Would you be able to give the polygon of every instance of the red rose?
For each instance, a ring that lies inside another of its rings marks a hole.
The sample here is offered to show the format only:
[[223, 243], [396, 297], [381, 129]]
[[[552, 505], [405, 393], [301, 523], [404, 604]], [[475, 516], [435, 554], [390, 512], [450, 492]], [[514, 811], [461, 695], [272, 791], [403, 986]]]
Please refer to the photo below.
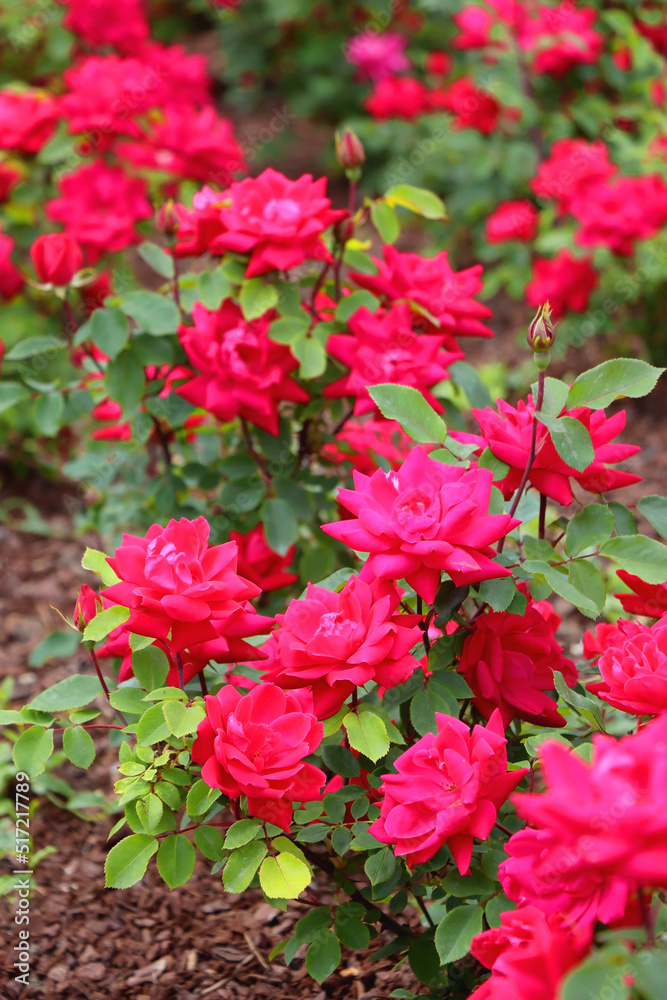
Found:
[[21, 274], [11, 259], [11, 255], [14, 249], [14, 239], [0, 232], [0, 296], [9, 301], [19, 294], [24, 285], [24, 280]]
[[620, 593], [614, 595], [620, 602], [624, 611], [629, 614], [645, 616], [651, 618], [660, 618], [667, 614], [667, 584], [648, 584], [640, 578], [622, 570], [617, 570], [617, 575], [631, 590], [633, 594]]
[[471, 731], [466, 723], [436, 711], [437, 734], [428, 733], [394, 761], [397, 774], [382, 775], [384, 797], [379, 818], [369, 828], [370, 834], [383, 843], [392, 844], [396, 855], [405, 857], [408, 865], [414, 866], [429, 860], [444, 844], [448, 845], [461, 875], [469, 870], [474, 838], [486, 840], [497, 818], [497, 811], [527, 772], [525, 767], [508, 773], [505, 735], [499, 712], [494, 714], [485, 728], [477, 724]]
[[409, 121], [429, 111], [429, 93], [426, 87], [422, 82], [411, 77], [392, 76], [378, 81], [371, 95], [364, 102], [364, 107], [374, 119], [381, 121], [393, 118], [399, 118]]
[[531, 241], [537, 236], [539, 215], [533, 204], [527, 200], [517, 200], [502, 203], [486, 220], [485, 237], [488, 243], [500, 243], [514, 240], [519, 241]]
[[532, 264], [532, 277], [525, 290], [526, 301], [536, 308], [548, 301], [554, 320], [558, 320], [567, 312], [584, 312], [588, 307], [591, 292], [596, 288], [599, 282], [599, 275], [588, 258], [576, 258], [568, 249], [561, 249], [553, 259], [535, 258]]
[[473, 80], [468, 77], [463, 77], [453, 82], [445, 91], [433, 91], [430, 97], [433, 110], [450, 110], [454, 116], [451, 128], [459, 129], [472, 128], [487, 136], [496, 129], [501, 109], [497, 101], [485, 90], [476, 87]]
[[207, 717], [200, 723], [192, 750], [193, 762], [202, 765], [201, 777], [211, 788], [220, 788], [231, 800], [246, 794], [249, 814], [289, 830], [293, 812], [293, 803], [316, 800], [326, 780], [324, 772], [303, 759], [316, 750], [322, 740], [323, 726], [312, 714], [304, 712], [298, 699], [272, 684], [264, 683], [254, 687], [245, 697], [228, 684], [215, 695], [206, 697]]
[[73, 615], [74, 624], [79, 631], [83, 632], [88, 623], [103, 609], [103, 604], [98, 594], [87, 585], [83, 584], [77, 598]]
[[667, 620], [661, 619], [650, 626], [620, 619], [615, 629], [604, 629], [604, 643], [597, 665], [603, 681], [587, 684], [586, 688], [614, 707], [629, 713], [639, 715], [655, 715], [667, 711]]
[[607, 147], [600, 140], [590, 143], [582, 139], [566, 139], [557, 140], [551, 147], [549, 158], [540, 164], [535, 179], [529, 184], [537, 196], [556, 200], [560, 212], [568, 211], [574, 198], [580, 195], [585, 198], [587, 189], [590, 185], [607, 179], [615, 173], [617, 168], [609, 162]]
[[130, 54], [140, 50], [149, 37], [149, 27], [146, 17], [143, 0], [67, 0], [67, 13], [64, 20], [64, 26], [86, 43], [94, 48], [111, 47], [124, 54]]
[[30, 253], [37, 274], [41, 282], [58, 286], [64, 286], [69, 285], [73, 277], [83, 266], [83, 254], [76, 241], [66, 234], [55, 233], [39, 236], [32, 245]]
[[292, 545], [284, 555], [280, 555], [271, 549], [266, 540], [263, 526], [259, 523], [247, 535], [234, 531], [230, 532], [230, 540], [236, 542], [238, 547], [238, 572], [265, 592], [276, 590], [298, 582], [298, 575], [287, 571], [294, 558], [296, 548]]
[[124, 533], [123, 544], [108, 561], [121, 581], [105, 589], [100, 596], [132, 610], [126, 625], [128, 631], [165, 640], [169, 638], [171, 650], [175, 653], [199, 643], [230, 637], [236, 639], [264, 633], [274, 624], [271, 619], [256, 614], [246, 602], [260, 593], [259, 589], [236, 573], [237, 547], [235, 542], [208, 546], [209, 526], [203, 516], [193, 521], [184, 518], [170, 521], [166, 528], [153, 524], [144, 538]]
[[50, 97], [37, 91], [22, 91], [2, 90], [0, 94], [0, 149], [8, 149], [20, 152], [33, 154], [39, 151], [53, 133], [59, 115], [55, 101]]

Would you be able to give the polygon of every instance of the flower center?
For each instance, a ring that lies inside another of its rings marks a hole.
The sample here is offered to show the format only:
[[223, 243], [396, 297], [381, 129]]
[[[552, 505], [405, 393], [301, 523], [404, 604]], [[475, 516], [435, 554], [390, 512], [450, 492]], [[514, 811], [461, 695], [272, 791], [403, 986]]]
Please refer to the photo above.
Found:
[[296, 222], [301, 216], [301, 208], [299, 203], [289, 198], [272, 198], [267, 203], [262, 212], [263, 218], [268, 221], [289, 224]]
[[344, 615], [343, 611], [325, 613], [321, 616], [319, 626], [313, 636], [319, 636], [328, 637], [334, 635], [344, 635], [349, 636], [354, 626]]

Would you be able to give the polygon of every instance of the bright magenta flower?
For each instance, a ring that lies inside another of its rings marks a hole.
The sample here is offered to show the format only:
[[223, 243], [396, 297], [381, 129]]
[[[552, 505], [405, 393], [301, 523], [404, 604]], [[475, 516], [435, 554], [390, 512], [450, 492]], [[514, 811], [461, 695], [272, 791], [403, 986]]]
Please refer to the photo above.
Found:
[[629, 898], [641, 886], [667, 889], [667, 713], [632, 735], [617, 739], [594, 733], [591, 765], [561, 744], [547, 740], [539, 749], [547, 792], [540, 794], [522, 794], [514, 797], [517, 812], [532, 826], [513, 835], [505, 846], [510, 858], [501, 865], [499, 876], [508, 897], [522, 904], [531, 903], [547, 913], [559, 913], [572, 925], [591, 926], [596, 919], [607, 924], [624, 916]]
[[603, 182], [587, 187], [586, 191], [575, 197], [570, 205], [570, 211], [582, 227], [575, 234], [575, 241], [581, 246], [607, 246], [616, 255], [627, 256], [633, 254], [636, 241], [654, 236], [658, 233], [667, 220], [667, 185], [659, 175], [646, 175], [639, 177], [626, 177], [610, 182]]
[[15, 166], [0, 161], [0, 205], [8, 200], [15, 186], [22, 180], [23, 175]]
[[322, 740], [323, 726], [312, 714], [304, 712], [298, 699], [272, 684], [264, 683], [255, 687], [245, 696], [229, 685], [223, 687], [216, 696], [206, 696], [207, 717], [200, 723], [192, 750], [193, 761], [202, 765], [201, 777], [211, 788], [220, 788], [231, 800], [246, 794], [249, 814], [289, 830], [295, 803], [317, 799], [326, 780], [325, 773], [303, 759], [316, 750]]
[[[560, 415], [566, 415], [578, 420], [589, 431], [595, 452], [595, 460], [582, 472], [567, 466], [557, 453], [546, 425], [538, 424], [536, 453], [528, 482], [537, 490], [560, 504], [568, 505], [573, 501], [571, 479], [590, 492], [599, 493], [610, 491], [641, 481], [641, 477], [608, 467], [628, 458], [641, 450], [639, 446], [613, 443], [613, 439], [624, 429], [626, 417], [625, 411], [620, 411], [608, 418], [602, 410], [591, 410], [585, 407], [578, 407], [571, 410], [563, 409]], [[518, 487], [528, 463], [532, 433], [534, 405], [530, 394], [527, 401], [520, 400], [516, 409], [501, 399], [497, 401], [498, 412], [490, 408], [472, 410], [482, 432], [481, 437], [461, 432], [453, 432], [453, 436], [466, 443], [478, 443], [480, 451], [489, 446], [494, 456], [511, 467], [503, 479], [496, 482], [506, 499], [510, 499]]]
[[560, 319], [566, 312], [584, 312], [588, 307], [591, 292], [596, 288], [599, 282], [599, 275], [588, 258], [576, 258], [568, 249], [561, 249], [553, 259], [535, 258], [532, 263], [532, 277], [525, 289], [526, 302], [537, 308], [548, 301], [554, 320]]
[[67, 12], [63, 25], [94, 49], [109, 46], [124, 54], [131, 54], [140, 49], [149, 38], [149, 28], [145, 13], [143, 0], [66, 0]]
[[362, 421], [348, 420], [336, 436], [336, 443], [325, 444], [320, 453], [327, 461], [337, 464], [347, 461], [359, 472], [370, 475], [377, 469], [382, 467], [374, 456], [379, 456], [387, 461], [394, 470], [405, 460], [414, 444], [397, 421], [371, 419]]
[[124, 58], [114, 55], [100, 57], [90, 56], [65, 71], [64, 75], [67, 92], [60, 98], [59, 109], [68, 122], [70, 134], [89, 133], [88, 140], [96, 153], [107, 148], [115, 135], [127, 135], [142, 139], [141, 118], [165, 99], [163, 80], [153, 68], [141, 58]]
[[472, 994], [470, 1000], [518, 1000], [522, 998], [533, 1000], [560, 1000], [562, 983], [567, 973], [584, 959], [590, 950], [591, 932], [584, 928], [573, 934], [557, 914], [547, 916], [535, 906], [522, 906], [515, 910], [500, 913], [501, 926], [483, 932], [474, 938], [471, 945], [471, 954], [486, 967], [492, 970], [492, 976]]
[[597, 63], [604, 49], [604, 37], [594, 29], [599, 14], [594, 8], [580, 5], [578, 10], [569, 0], [554, 7], [538, 4], [535, 17], [529, 11], [522, 21], [521, 47], [533, 55], [532, 64], [533, 71], [538, 74], [549, 74], [556, 77], [562, 77], [577, 65]]
[[555, 689], [554, 672], [560, 672], [569, 686], [574, 686], [578, 677], [574, 663], [563, 656], [563, 650], [554, 637], [561, 620], [555, 613], [546, 619], [530, 599], [524, 616], [502, 612], [488, 612], [476, 618], [464, 643], [458, 669], [474, 692], [474, 706], [488, 719], [495, 710], [499, 709], [505, 728], [516, 717], [534, 724], [555, 727], [564, 725], [565, 721], [558, 711], [556, 702], [545, 693]]
[[429, 91], [421, 81], [407, 76], [392, 76], [382, 79], [377, 82], [371, 95], [362, 102], [373, 119], [380, 121], [396, 118], [410, 121], [430, 110], [429, 101]]
[[524, 199], [501, 203], [486, 220], [485, 235], [486, 241], [493, 244], [511, 241], [531, 241], [537, 236], [539, 212], [530, 201]]
[[324, 395], [329, 398], [355, 398], [354, 414], [359, 415], [378, 411], [368, 392], [368, 386], [384, 383], [406, 385], [418, 389], [430, 405], [439, 413], [443, 412], [443, 406], [428, 389], [450, 376], [447, 369], [450, 364], [464, 357], [462, 351], [445, 351], [445, 337], [421, 337], [412, 330], [410, 307], [406, 304], [392, 306], [384, 313], [374, 314], [362, 305], [349, 319], [347, 325], [351, 335], [331, 334], [327, 342], [327, 352], [351, 370], [348, 374], [325, 388]]
[[7, 149], [19, 152], [32, 154], [38, 152], [51, 136], [59, 116], [56, 103], [52, 98], [38, 91], [24, 91], [2, 90], [0, 94], [0, 149]]
[[633, 593], [619, 593], [614, 595], [620, 602], [623, 608], [628, 614], [645, 616], [651, 618], [660, 618], [667, 614], [667, 584], [650, 585], [638, 577], [630, 574], [623, 570], [617, 570], [617, 576], [630, 588]]
[[74, 276], [83, 266], [83, 254], [76, 241], [66, 234], [54, 233], [39, 236], [32, 245], [30, 252], [34, 267], [40, 281], [44, 283], [50, 283], [56, 286], [65, 286], [69, 284]]
[[[372, 258], [379, 272], [376, 276], [353, 272], [350, 277], [358, 285], [369, 290], [387, 302], [412, 300], [437, 319], [441, 326], [425, 325], [425, 332], [450, 334], [456, 336], [475, 336], [490, 337], [494, 335], [482, 321], [493, 315], [486, 306], [473, 299], [482, 289], [482, 266], [478, 264], [456, 273], [450, 266], [447, 251], [443, 251], [428, 259], [414, 253], [402, 253], [387, 245], [384, 249], [384, 260]], [[424, 317], [417, 312], [414, 317], [424, 323]]]
[[455, 718], [436, 712], [437, 734], [428, 733], [414, 744], [393, 763], [398, 773], [383, 775], [381, 815], [369, 828], [370, 834], [383, 843], [392, 844], [396, 856], [404, 856], [408, 865], [415, 866], [430, 859], [445, 843], [449, 847], [460, 873], [464, 874], [469, 870], [474, 838], [486, 840], [497, 818], [497, 811], [527, 772], [527, 768], [507, 772], [506, 740], [500, 714], [495, 712], [485, 728], [477, 724], [471, 732], [467, 724]]
[[520, 522], [505, 515], [488, 515], [492, 477], [487, 469], [467, 470], [463, 467], [441, 464], [430, 459], [424, 449], [416, 447], [397, 471], [388, 473], [378, 470], [370, 478], [354, 471], [355, 490], [341, 489], [338, 494], [340, 502], [354, 515], [354, 519], [323, 525], [323, 531], [357, 551], [370, 553], [361, 575], [364, 580], [374, 575], [385, 580], [397, 581], [404, 578], [428, 604], [433, 604], [443, 571], [458, 585], [511, 575], [510, 571], [493, 561], [494, 552], [491, 546]]
[[299, 365], [285, 345], [278, 344], [268, 338], [269, 319], [266, 315], [250, 322], [245, 320], [240, 307], [228, 298], [217, 311], [210, 311], [198, 302], [193, 309], [194, 327], [180, 327], [179, 337], [190, 362], [198, 374], [175, 391], [194, 405], [203, 408], [225, 423], [239, 416], [275, 435], [278, 431], [278, 409], [280, 401], [308, 402], [308, 395], [289, 375]]
[[153, 210], [146, 196], [146, 185], [143, 180], [128, 177], [121, 168], [108, 166], [99, 159], [62, 177], [58, 184], [62, 196], [47, 203], [45, 212], [49, 218], [63, 224], [68, 235], [83, 247], [91, 264], [96, 263], [104, 252], [114, 253], [141, 239], [136, 227], [138, 222], [153, 216]]
[[573, 200], [578, 196], [586, 197], [586, 192], [591, 185], [606, 180], [616, 172], [617, 168], [609, 162], [607, 148], [600, 140], [590, 143], [582, 139], [572, 139], [567, 138], [558, 140], [551, 146], [549, 158], [540, 164], [536, 176], [530, 185], [535, 194], [541, 197], [555, 199], [561, 212], [568, 211]]
[[24, 280], [22, 275], [11, 259], [15, 244], [13, 239], [9, 236], [0, 232], [0, 296], [8, 302], [19, 294], [24, 285]]
[[238, 547], [238, 573], [252, 582], [265, 592], [274, 590], [291, 585], [299, 580], [298, 575], [287, 571], [297, 550], [292, 545], [284, 555], [280, 555], [271, 549], [266, 540], [263, 525], [258, 523], [247, 535], [234, 531], [230, 532], [230, 540], [235, 541]]
[[87, 585], [83, 584], [77, 598], [73, 614], [73, 620], [74, 624], [79, 631], [83, 632], [88, 624], [97, 614], [103, 610], [103, 603], [97, 593]]
[[124, 533], [123, 543], [107, 561], [122, 581], [101, 591], [102, 598], [131, 609], [126, 629], [137, 634], [168, 640], [173, 653], [203, 642], [220, 639], [238, 639], [265, 633], [271, 628], [274, 620], [257, 614], [246, 602], [260, 593], [260, 589], [237, 574], [237, 547], [235, 541], [213, 546], [208, 545], [210, 527], [203, 516], [193, 521], [183, 518], [170, 521], [166, 527], [152, 525], [144, 538]]
[[661, 619], [650, 626], [620, 619], [615, 630], [605, 629], [602, 652], [597, 664], [603, 681], [586, 684], [588, 689], [613, 706], [628, 713], [640, 715], [654, 715], [667, 711], [667, 620]]
[[471, 78], [464, 76], [455, 81], [443, 91], [434, 91], [431, 95], [431, 102], [434, 110], [447, 110], [453, 113], [452, 129], [472, 128], [485, 135], [491, 134], [497, 128], [501, 107], [489, 92], [476, 86]]
[[411, 63], [405, 52], [408, 40], [396, 32], [377, 33], [369, 31], [363, 31], [347, 41], [345, 47], [345, 59], [357, 68], [358, 79], [377, 81], [409, 70]]
[[330, 209], [331, 202], [326, 196], [326, 178], [313, 181], [312, 175], [302, 175], [296, 182], [268, 167], [260, 176], [232, 184], [227, 191], [219, 213], [224, 230], [212, 240], [208, 250], [215, 254], [232, 252], [251, 255], [245, 274], [250, 277], [278, 270], [286, 270], [298, 266], [308, 259], [326, 261], [332, 259], [321, 237], [324, 231], [345, 215], [344, 211]]
[[275, 658], [264, 678], [288, 689], [308, 687], [312, 690], [315, 714], [321, 719], [335, 714], [355, 688], [373, 680], [382, 688], [394, 687], [408, 679], [419, 664], [409, 651], [422, 641], [422, 633], [418, 626], [419, 616], [399, 613], [400, 595], [393, 584], [376, 580], [369, 583], [352, 576], [339, 593], [308, 583], [306, 596], [290, 602], [285, 613], [275, 616], [279, 629], [273, 634], [276, 642]]

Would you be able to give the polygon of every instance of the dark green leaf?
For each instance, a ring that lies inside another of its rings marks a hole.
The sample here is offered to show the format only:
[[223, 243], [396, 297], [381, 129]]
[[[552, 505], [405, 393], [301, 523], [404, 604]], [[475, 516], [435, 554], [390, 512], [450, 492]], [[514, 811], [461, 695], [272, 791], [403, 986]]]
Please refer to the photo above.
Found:
[[576, 379], [570, 390], [567, 401], [567, 407], [585, 406], [595, 409], [604, 408], [617, 398], [622, 397], [640, 398], [651, 392], [664, 369], [654, 367], [641, 360], [628, 358], [607, 361], [584, 373]]
[[101, 684], [97, 676], [80, 675], [71, 675], [37, 695], [30, 703], [29, 707], [36, 710], [54, 712], [80, 708], [87, 705], [102, 692]]
[[646, 583], [659, 584], [667, 581], [667, 561], [665, 557], [665, 545], [653, 539], [640, 535], [629, 535], [612, 538], [600, 547], [600, 554], [605, 556], [620, 564], [623, 569], [630, 573], [641, 577]]
[[149, 334], [158, 336], [176, 332], [180, 321], [178, 310], [174, 302], [157, 293], [142, 290], [126, 293], [120, 303], [121, 310], [135, 321], [139, 327]]
[[468, 954], [472, 940], [477, 934], [481, 932], [483, 911], [481, 907], [474, 905], [464, 905], [455, 908], [446, 914], [436, 927], [435, 942], [442, 966], [460, 960]]
[[120, 309], [115, 307], [99, 308], [94, 310], [89, 321], [89, 335], [94, 344], [111, 359], [115, 358], [126, 345], [129, 335], [129, 325], [126, 317]]
[[565, 549], [567, 555], [572, 556], [576, 555], [590, 547], [596, 546], [608, 540], [614, 531], [614, 518], [612, 513], [606, 505], [592, 503], [579, 510], [569, 523], [566, 534]]
[[642, 514], [649, 522], [662, 538], [667, 538], [667, 498], [659, 495], [648, 495], [641, 498], [638, 502], [637, 507]]
[[107, 888], [127, 888], [133, 885], [141, 879], [145, 873], [150, 858], [158, 849], [158, 842], [156, 838], [146, 834], [136, 833], [123, 839], [111, 849], [105, 863], [105, 884]]
[[535, 413], [536, 418], [548, 428], [554, 446], [559, 455], [567, 465], [578, 471], [583, 471], [594, 461], [595, 453], [589, 432], [581, 422], [570, 416], [556, 418], [543, 413]]
[[161, 876], [171, 890], [186, 883], [193, 874], [196, 861], [196, 852], [192, 844], [184, 834], [171, 834], [162, 840], [157, 853], [157, 866]]

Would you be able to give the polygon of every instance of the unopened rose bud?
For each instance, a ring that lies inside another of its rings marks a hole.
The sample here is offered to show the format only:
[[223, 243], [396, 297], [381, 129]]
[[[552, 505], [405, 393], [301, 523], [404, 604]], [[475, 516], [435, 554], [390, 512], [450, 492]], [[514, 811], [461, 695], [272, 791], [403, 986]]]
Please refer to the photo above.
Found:
[[103, 610], [103, 604], [97, 593], [90, 587], [84, 584], [77, 598], [73, 616], [74, 624], [79, 631], [83, 632], [89, 623], [97, 614]]
[[40, 236], [36, 239], [31, 248], [30, 253], [37, 275], [42, 283], [60, 287], [66, 286], [71, 283], [74, 276], [83, 266], [83, 253], [77, 242], [65, 233], [54, 233]]
[[355, 229], [354, 222], [351, 216], [348, 215], [336, 222], [333, 228], [334, 237], [339, 244], [344, 244], [354, 236]]
[[360, 175], [360, 169], [366, 158], [364, 148], [358, 137], [350, 129], [345, 129], [342, 133], [337, 132], [335, 138], [336, 156], [339, 164], [346, 172], [350, 180], [357, 180]]
[[174, 208], [173, 198], [169, 200], [161, 205], [156, 214], [155, 221], [156, 228], [166, 236], [171, 237], [175, 236], [179, 227], [179, 220]]
[[551, 308], [547, 301], [544, 305], [540, 306], [536, 315], [529, 325], [527, 333], [527, 342], [535, 354], [543, 354], [549, 351], [555, 340], [555, 325], [552, 319]]

